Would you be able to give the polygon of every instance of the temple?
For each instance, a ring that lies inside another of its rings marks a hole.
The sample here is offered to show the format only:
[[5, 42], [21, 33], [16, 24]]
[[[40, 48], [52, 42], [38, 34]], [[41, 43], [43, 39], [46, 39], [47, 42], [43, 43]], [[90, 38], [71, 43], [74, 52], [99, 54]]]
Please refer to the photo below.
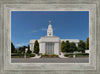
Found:
[[[51, 21], [49, 21], [49, 23], [47, 31], [47, 36], [41, 37], [41, 39], [37, 39], [39, 43], [39, 47], [40, 49], [39, 53], [46, 54], [50, 54], [48, 55], [54, 54], [59, 55], [61, 51], [60, 50], [61, 42], [63, 41], [67, 41], [76, 43], [76, 47], [78, 44], [79, 40], [77, 39], [60, 39], [59, 37], [53, 36], [53, 29], [51, 23]], [[35, 40], [30, 40], [30, 49], [33, 53], [34, 49], [34, 44]]]

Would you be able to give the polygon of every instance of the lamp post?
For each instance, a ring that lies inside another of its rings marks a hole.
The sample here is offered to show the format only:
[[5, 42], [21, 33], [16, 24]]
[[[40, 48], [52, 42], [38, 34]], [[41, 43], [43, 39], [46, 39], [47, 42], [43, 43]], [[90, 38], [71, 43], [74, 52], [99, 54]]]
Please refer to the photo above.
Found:
[[73, 58], [77, 57], [76, 56], [76, 54], [75, 56], [76, 52], [73, 53]]
[[25, 48], [25, 53], [24, 57], [26, 60], [26, 55], [28, 48]]

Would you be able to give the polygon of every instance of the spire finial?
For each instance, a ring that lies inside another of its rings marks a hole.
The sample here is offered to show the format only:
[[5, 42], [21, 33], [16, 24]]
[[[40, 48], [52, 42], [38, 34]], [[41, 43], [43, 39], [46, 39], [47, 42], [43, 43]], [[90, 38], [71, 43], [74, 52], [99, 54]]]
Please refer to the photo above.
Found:
[[51, 20], [49, 20], [49, 24], [51, 24]]

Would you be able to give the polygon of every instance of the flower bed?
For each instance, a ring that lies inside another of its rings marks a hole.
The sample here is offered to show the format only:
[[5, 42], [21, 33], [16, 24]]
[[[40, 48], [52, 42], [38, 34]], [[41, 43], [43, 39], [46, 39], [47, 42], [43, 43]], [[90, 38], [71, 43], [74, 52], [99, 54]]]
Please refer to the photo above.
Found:
[[51, 55], [45, 54], [40, 56], [42, 57], [40, 58], [58, 58], [58, 55], [53, 54]]

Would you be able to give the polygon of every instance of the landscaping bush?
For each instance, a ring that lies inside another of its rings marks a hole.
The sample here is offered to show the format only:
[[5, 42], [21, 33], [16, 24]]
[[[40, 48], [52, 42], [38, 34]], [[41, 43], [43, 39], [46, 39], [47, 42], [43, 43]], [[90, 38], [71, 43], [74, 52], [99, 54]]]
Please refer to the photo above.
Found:
[[[86, 57], [90, 55], [87, 53], [76, 53], [76, 55], [75, 53], [76, 57]], [[69, 54], [64, 54], [65, 57], [73, 57], [73, 53]]]
[[73, 57], [73, 54], [64, 54], [65, 57]]
[[48, 56], [48, 54], [44, 54], [44, 56]]
[[41, 55], [41, 57], [47, 57], [49, 55], [47, 54], [43, 54], [45, 55]]
[[30, 56], [30, 54], [26, 53], [26, 56]]
[[35, 54], [30, 54], [30, 57], [35, 57]]
[[76, 53], [76, 57], [84, 57], [85, 55], [85, 57], [90, 55], [87, 53], [78, 53], [77, 55]]
[[42, 53], [40, 53], [37, 55], [42, 55]]
[[[24, 57], [25, 54], [17, 53], [15, 53], [10, 55], [13, 57]], [[34, 57], [36, 55], [34, 54], [30, 54], [26, 53], [26, 57], [29, 58], [30, 57]]]
[[24, 56], [24, 54], [18, 53], [15, 53], [11, 54], [11, 56]]
[[27, 52], [26, 56], [29, 57], [34, 57], [36, 55], [34, 54], [28, 54]]
[[51, 55], [57, 57], [59, 56], [55, 54], [54, 54]]

